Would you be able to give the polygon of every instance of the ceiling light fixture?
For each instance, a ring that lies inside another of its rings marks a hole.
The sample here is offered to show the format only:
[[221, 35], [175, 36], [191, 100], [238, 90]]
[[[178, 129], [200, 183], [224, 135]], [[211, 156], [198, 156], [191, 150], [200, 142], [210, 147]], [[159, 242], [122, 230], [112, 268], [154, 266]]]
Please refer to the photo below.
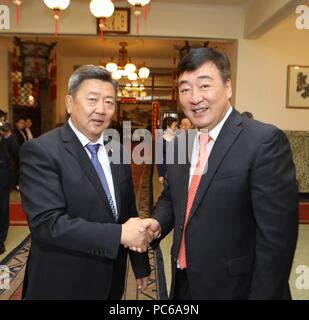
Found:
[[70, 3], [70, 0], [44, 0], [44, 2], [46, 6], [54, 11], [55, 29], [55, 35], [59, 35], [59, 24], [58, 26], [60, 16], [60, 12], [68, 7]]
[[144, 8], [144, 19], [146, 22], [147, 16], [147, 6], [150, 2], [150, 0], [128, 0], [129, 4], [132, 4], [130, 5], [134, 6], [134, 13], [136, 20], [136, 33], [140, 32], [139, 31], [139, 17], [141, 14], [141, 10], [143, 6]]
[[89, 5], [91, 13], [96, 17], [99, 18], [99, 22], [100, 36], [103, 41], [103, 33], [105, 25], [105, 19], [113, 15], [115, 7], [114, 6], [113, 2], [110, 0], [91, 0], [90, 4]]
[[118, 44], [122, 47], [119, 50], [118, 65], [113, 61], [107, 63], [105, 67], [108, 71], [112, 73], [112, 77], [117, 80], [118, 80], [123, 77], [127, 77], [129, 80], [134, 81], [138, 79], [144, 79], [148, 78], [150, 74], [150, 70], [144, 64], [140, 65], [140, 69], [128, 59], [128, 52], [126, 48], [129, 44], [126, 42], [121, 42]]

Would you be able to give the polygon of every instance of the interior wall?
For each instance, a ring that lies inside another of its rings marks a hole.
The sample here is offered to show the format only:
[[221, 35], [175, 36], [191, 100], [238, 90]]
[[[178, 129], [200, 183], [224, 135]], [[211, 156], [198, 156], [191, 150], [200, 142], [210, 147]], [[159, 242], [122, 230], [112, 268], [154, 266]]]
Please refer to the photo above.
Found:
[[12, 49], [12, 44], [11, 40], [0, 38], [0, 92], [0, 107], [3, 111], [8, 112], [9, 110], [9, 96], [8, 77], [9, 57], [9, 53]]
[[281, 22], [275, 27], [256, 40], [246, 40], [240, 39], [238, 45], [237, 89], [236, 94], [236, 107], [241, 111], [249, 111], [253, 113], [255, 118], [264, 122], [272, 123], [285, 130], [302, 130], [309, 131], [309, 109], [296, 109], [286, 108], [287, 68], [289, 64], [309, 65], [309, 45], [308, 40], [309, 30], [297, 30], [295, 26], [296, 15], [292, 14]]

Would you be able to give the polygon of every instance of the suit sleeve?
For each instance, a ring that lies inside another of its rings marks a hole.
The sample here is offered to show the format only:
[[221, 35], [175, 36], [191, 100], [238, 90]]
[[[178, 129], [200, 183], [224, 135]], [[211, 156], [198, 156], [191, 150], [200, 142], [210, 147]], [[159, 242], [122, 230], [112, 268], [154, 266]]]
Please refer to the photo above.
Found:
[[285, 135], [281, 130], [275, 129], [271, 135], [267, 135], [264, 140], [259, 149], [253, 165], [250, 182], [251, 188], [252, 205], [256, 222], [256, 256], [250, 296], [251, 299], [279, 299], [283, 298], [282, 293], [284, 292], [288, 295], [287, 290], [287, 286], [297, 240], [298, 230], [298, 187], [295, 175], [295, 170], [290, 148], [288, 141]]
[[23, 145], [20, 156], [21, 164], [21, 169], [20, 186], [23, 208], [26, 214], [31, 231], [31, 235], [34, 241], [74, 252], [114, 259], [117, 257], [120, 242], [121, 230], [121, 225], [110, 223], [103, 223], [88, 221], [84, 218], [74, 217], [70, 215], [66, 212], [66, 202], [60, 178], [60, 169], [56, 167], [60, 164], [53, 161], [53, 156], [46, 151], [36, 140], [31, 140]]
[[[136, 279], [143, 278], [150, 275], [151, 270], [150, 269], [149, 259], [148, 256], [148, 252], [142, 253], [134, 252], [130, 250], [129, 251], [129, 255], [133, 271]], [[129, 212], [130, 212], [131, 217], [138, 217], [138, 214], [136, 206], [134, 188], [132, 179], [132, 175], [131, 171], [130, 166], [127, 166], [127, 170], [131, 173], [129, 174], [130, 178], [130, 183], [127, 196], [131, 199]]]
[[169, 185], [169, 178], [168, 180], [169, 175], [168, 172], [169, 170], [167, 165], [167, 172], [165, 180], [165, 184], [164, 189], [161, 194], [158, 200], [152, 216], [152, 218], [156, 219], [160, 224], [161, 226], [161, 237], [157, 240], [155, 240], [152, 244], [152, 248], [156, 248], [160, 241], [173, 229], [174, 225], [174, 212], [172, 202]]

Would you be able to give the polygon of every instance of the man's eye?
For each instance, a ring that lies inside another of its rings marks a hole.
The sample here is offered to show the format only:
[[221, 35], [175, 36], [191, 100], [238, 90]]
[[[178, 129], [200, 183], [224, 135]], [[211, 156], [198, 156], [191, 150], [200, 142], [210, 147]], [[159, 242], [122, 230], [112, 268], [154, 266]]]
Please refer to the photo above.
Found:
[[180, 91], [180, 93], [185, 93], [189, 92], [189, 88], [181, 88]]
[[88, 100], [91, 102], [96, 102], [98, 100], [95, 98], [89, 98]]
[[201, 87], [203, 89], [211, 87], [208, 85], [210, 84], [202, 84]]

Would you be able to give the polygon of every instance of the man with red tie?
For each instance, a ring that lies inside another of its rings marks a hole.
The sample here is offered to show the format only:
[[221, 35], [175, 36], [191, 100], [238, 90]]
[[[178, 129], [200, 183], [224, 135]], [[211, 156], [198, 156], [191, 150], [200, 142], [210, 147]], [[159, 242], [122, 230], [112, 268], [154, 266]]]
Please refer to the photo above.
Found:
[[[241, 116], [230, 104], [232, 89], [229, 59], [223, 54], [209, 48], [198, 48], [190, 51], [179, 63], [177, 72], [178, 78], [179, 98], [184, 113], [196, 128], [193, 139], [188, 138], [190, 134], [184, 134], [188, 143], [184, 146], [180, 135], [175, 140], [175, 163], [167, 166], [166, 185], [159, 199], [153, 215], [153, 219], [144, 220], [144, 225], [156, 234], [161, 234], [160, 238], [153, 243], [153, 247], [173, 229], [171, 298], [176, 300], [189, 299], [291, 299], [288, 282], [296, 245], [298, 230], [298, 189], [293, 161], [288, 141], [284, 133], [274, 126]], [[177, 160], [177, 155], [184, 153], [188, 156], [185, 165]]]

